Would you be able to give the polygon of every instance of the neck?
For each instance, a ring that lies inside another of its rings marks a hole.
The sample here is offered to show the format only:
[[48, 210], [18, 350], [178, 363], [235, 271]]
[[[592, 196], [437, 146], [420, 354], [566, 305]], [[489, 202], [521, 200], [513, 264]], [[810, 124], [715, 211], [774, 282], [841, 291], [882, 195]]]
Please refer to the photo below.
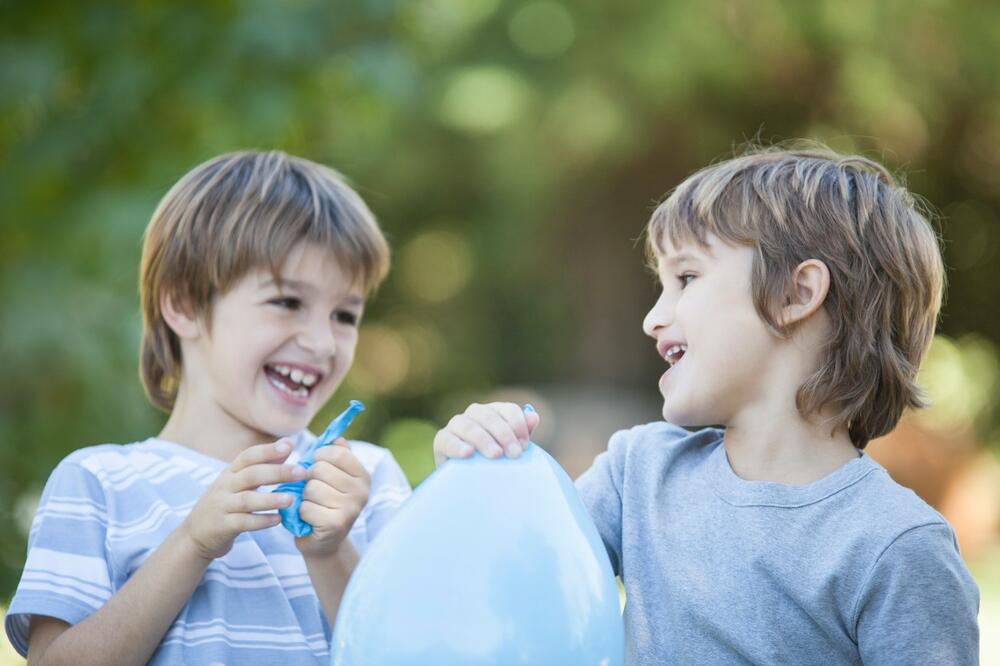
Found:
[[223, 410], [210, 398], [192, 395], [191, 391], [186, 389], [191, 383], [182, 381], [170, 417], [158, 437], [184, 446], [203, 454], [227, 462], [231, 462], [248, 447], [272, 441], [274, 437], [249, 429]]
[[860, 455], [844, 429], [831, 432], [832, 427], [826, 419], [830, 414], [821, 414], [807, 421], [796, 411], [793, 400], [779, 405], [754, 405], [745, 418], [735, 419], [726, 427], [724, 442], [729, 463], [736, 474], [743, 479], [768, 481], [791, 485], [806, 485], [822, 478]]

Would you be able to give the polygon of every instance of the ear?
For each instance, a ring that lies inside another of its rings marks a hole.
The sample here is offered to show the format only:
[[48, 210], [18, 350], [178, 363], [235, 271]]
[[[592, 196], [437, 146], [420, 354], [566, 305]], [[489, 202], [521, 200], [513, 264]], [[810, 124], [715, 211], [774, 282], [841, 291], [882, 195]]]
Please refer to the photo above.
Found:
[[809, 259], [800, 263], [792, 273], [789, 289], [781, 308], [781, 320], [784, 325], [791, 325], [807, 319], [821, 307], [828, 293], [830, 284], [830, 277], [829, 270], [825, 263], [816, 259]]
[[201, 332], [200, 320], [192, 314], [189, 307], [182, 307], [179, 301], [169, 294], [164, 293], [161, 298], [160, 307], [163, 318], [172, 331], [181, 339], [192, 339], [197, 337]]

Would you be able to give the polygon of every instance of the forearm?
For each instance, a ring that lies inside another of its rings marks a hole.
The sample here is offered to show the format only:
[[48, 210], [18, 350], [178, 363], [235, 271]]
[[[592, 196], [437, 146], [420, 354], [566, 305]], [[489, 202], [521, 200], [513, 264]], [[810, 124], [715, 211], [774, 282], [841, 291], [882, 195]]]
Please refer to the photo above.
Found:
[[32, 664], [72, 664], [76, 666], [87, 664], [144, 664], [149, 660], [180, 611], [189, 600], [209, 564], [179, 530], [175, 530], [106, 604], [86, 619], [62, 632], [36, 656], [34, 649], [28, 653]]
[[352, 544], [346, 538], [335, 553], [325, 557], [305, 557], [308, 573], [332, 630], [347, 583], [359, 559], [358, 555]]

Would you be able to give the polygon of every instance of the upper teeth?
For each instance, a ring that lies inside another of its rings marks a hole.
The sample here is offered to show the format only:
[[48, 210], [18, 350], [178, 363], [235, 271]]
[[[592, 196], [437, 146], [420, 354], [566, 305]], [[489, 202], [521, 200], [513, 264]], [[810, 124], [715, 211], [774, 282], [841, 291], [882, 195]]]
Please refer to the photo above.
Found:
[[674, 357], [678, 354], [686, 352], [687, 346], [682, 344], [673, 345], [667, 349], [664, 355], [665, 359], [670, 362], [674, 362]]
[[293, 381], [309, 387], [315, 384], [318, 380], [318, 376], [315, 373], [305, 372], [297, 368], [293, 368], [283, 365], [274, 365], [275, 371], [284, 376], [289, 377]]

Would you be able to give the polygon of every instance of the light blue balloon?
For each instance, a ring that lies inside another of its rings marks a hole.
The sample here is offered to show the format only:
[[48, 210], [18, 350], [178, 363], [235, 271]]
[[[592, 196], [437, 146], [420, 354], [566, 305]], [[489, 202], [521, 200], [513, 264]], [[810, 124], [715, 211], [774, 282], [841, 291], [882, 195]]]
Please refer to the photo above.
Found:
[[616, 584], [604, 546], [569, 477], [550, 455], [531, 443], [520, 458], [491, 460], [479, 455], [447, 461], [421, 485], [374, 542], [352, 575], [339, 610], [332, 644], [334, 666], [531, 665], [615, 666], [623, 663], [623, 627]]

